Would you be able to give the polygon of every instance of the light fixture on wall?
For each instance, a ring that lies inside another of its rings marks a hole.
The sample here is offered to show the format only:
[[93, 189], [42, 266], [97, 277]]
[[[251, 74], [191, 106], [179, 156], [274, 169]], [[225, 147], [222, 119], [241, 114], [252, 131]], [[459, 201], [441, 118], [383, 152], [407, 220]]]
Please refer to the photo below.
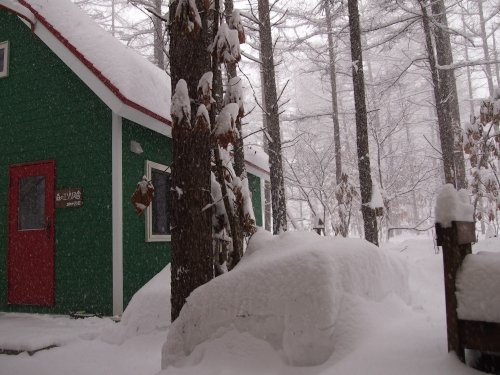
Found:
[[136, 154], [141, 154], [144, 152], [142, 148], [140, 143], [136, 141], [132, 140], [130, 142], [130, 151]]

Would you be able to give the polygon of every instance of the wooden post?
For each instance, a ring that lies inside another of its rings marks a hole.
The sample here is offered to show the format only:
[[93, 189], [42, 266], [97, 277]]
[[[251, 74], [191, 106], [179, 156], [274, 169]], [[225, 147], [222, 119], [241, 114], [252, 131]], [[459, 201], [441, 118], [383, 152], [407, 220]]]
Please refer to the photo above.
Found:
[[454, 351], [462, 362], [465, 362], [464, 346], [459, 333], [459, 322], [457, 312], [456, 285], [456, 275], [466, 255], [471, 254], [471, 243], [475, 241], [474, 222], [454, 222], [450, 228], [444, 228], [436, 222], [437, 245], [442, 246], [446, 305], [448, 351]]

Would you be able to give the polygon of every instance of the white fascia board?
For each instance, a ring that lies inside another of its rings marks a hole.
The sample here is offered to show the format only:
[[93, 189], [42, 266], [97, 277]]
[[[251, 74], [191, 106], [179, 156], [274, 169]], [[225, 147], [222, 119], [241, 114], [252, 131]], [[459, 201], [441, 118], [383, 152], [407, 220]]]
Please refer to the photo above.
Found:
[[143, 113], [136, 109], [129, 106], [124, 103], [86, 66], [59, 40], [42, 24], [38, 22], [35, 27], [34, 32], [95, 94], [116, 114], [122, 117], [126, 118], [155, 132], [171, 137], [171, 127], [158, 120]]
[[247, 172], [258, 177], [262, 180], [270, 181], [270, 175], [262, 170], [255, 167], [254, 166], [247, 163], [245, 163], [245, 165]]
[[123, 312], [123, 182], [122, 177], [123, 173], [122, 148], [122, 117], [113, 112], [111, 125], [112, 129], [112, 278], [113, 300], [113, 315], [121, 315]]
[[171, 138], [171, 126], [168, 125], [133, 108], [122, 103], [122, 106], [119, 111], [118, 114], [125, 118], [143, 126], [153, 131], [168, 137]]

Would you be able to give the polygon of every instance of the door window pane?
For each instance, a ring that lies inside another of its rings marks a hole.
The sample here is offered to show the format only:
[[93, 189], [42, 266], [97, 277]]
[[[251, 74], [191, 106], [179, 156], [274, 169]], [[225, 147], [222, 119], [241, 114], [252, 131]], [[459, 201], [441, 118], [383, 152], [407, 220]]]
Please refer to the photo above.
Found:
[[170, 189], [170, 175], [162, 170], [152, 169], [151, 173], [152, 175], [152, 181], [155, 191], [152, 203], [152, 235], [170, 235], [170, 229], [169, 206], [168, 197]]
[[40, 229], [45, 227], [45, 176], [30, 176], [28, 177], [19, 178], [19, 192], [18, 215], [18, 230]]

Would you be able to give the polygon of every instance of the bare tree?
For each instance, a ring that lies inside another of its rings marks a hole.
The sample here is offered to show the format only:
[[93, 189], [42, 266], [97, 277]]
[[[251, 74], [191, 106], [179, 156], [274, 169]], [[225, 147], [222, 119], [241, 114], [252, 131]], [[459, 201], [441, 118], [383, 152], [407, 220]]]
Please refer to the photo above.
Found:
[[378, 237], [377, 222], [375, 212], [370, 205], [372, 197], [372, 181], [370, 165], [367, 112], [366, 107], [362, 53], [361, 38], [361, 30], [357, 0], [348, 0], [349, 22], [352, 64], [352, 71], [356, 118], [356, 131], [358, 163], [361, 197], [361, 209], [363, 217], [365, 239], [368, 241], [378, 245]]
[[272, 209], [273, 221], [273, 233], [276, 234], [287, 230], [287, 216], [283, 172], [279, 112], [278, 97], [276, 85], [275, 66], [273, 54], [273, 42], [271, 30], [271, 12], [268, 0], [259, 0], [258, 4], [260, 51], [260, 56], [262, 68], [262, 76], [263, 80], [262, 85], [265, 97], [264, 109], [266, 117], [266, 125], [269, 136], [268, 143], [271, 190]]

